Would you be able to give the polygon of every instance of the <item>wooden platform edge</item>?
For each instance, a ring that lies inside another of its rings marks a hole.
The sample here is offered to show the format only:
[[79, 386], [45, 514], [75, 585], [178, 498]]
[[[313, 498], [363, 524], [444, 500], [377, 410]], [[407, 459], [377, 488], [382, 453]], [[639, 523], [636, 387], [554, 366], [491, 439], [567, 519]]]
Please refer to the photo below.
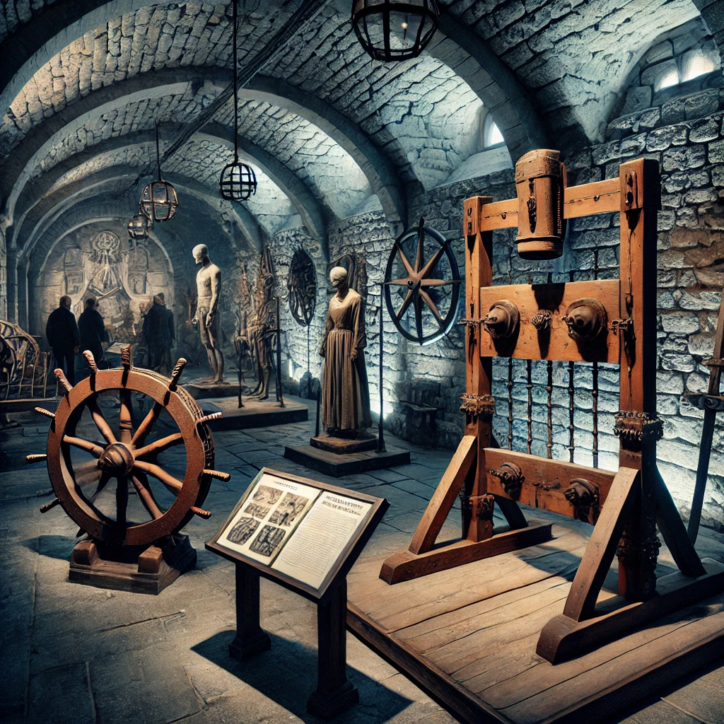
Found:
[[371, 648], [390, 665], [408, 678], [438, 704], [454, 717], [472, 724], [509, 724], [510, 720], [487, 706], [463, 687], [446, 678], [445, 673], [433, 664], [396, 642], [375, 626], [374, 622], [352, 603], [348, 601], [347, 608], [347, 629], [360, 641]]

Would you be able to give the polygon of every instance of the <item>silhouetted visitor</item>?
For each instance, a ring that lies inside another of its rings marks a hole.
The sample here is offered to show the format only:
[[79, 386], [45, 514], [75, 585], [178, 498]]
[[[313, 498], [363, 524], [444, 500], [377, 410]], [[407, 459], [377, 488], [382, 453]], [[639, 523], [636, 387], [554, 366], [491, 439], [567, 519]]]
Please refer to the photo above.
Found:
[[50, 314], [47, 321], [45, 335], [54, 355], [56, 368], [63, 369], [68, 380], [71, 384], [75, 384], [75, 355], [79, 352], [80, 338], [79, 329], [74, 315], [70, 309], [71, 305], [71, 298], [65, 294], [59, 301], [59, 307]]
[[173, 313], [165, 307], [165, 296], [161, 293], [153, 297], [153, 304], [145, 316], [143, 326], [143, 339], [149, 353], [149, 368], [166, 373], [171, 369], [171, 352], [175, 339], [175, 334]]
[[96, 301], [93, 297], [86, 300], [84, 311], [79, 318], [78, 327], [79, 325], [81, 347], [82, 351], [90, 351], [93, 355], [97, 364], [103, 359], [104, 353], [102, 343], [106, 338], [105, 326], [103, 318], [96, 308]]

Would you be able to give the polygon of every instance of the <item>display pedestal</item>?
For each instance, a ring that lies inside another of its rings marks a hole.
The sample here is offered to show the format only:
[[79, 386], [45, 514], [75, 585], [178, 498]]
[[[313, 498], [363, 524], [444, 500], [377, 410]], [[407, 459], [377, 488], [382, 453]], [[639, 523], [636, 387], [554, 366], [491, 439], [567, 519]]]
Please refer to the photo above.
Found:
[[325, 434], [321, 434], [311, 438], [311, 446], [323, 450], [339, 455], [376, 450], [377, 446], [377, 437], [369, 434], [364, 434], [354, 439], [329, 435]]
[[225, 382], [220, 384], [190, 382], [183, 387], [190, 393], [193, 398], [198, 400], [203, 399], [233, 397], [238, 397], [239, 389], [238, 384]]
[[262, 401], [247, 398], [243, 399], [243, 407], [239, 409], [236, 397], [223, 397], [219, 398], [200, 400], [199, 405], [205, 414], [210, 414], [214, 412], [223, 412], [223, 417], [210, 421], [209, 425], [214, 432], [225, 430], [238, 430], [308, 421], [308, 409], [305, 404], [286, 399], [283, 407], [275, 400], [270, 399]]
[[[320, 442], [328, 444], [328, 440], [334, 440], [339, 438], [318, 438], [312, 438], [310, 446], [285, 447], [284, 457], [308, 468], [335, 477], [341, 477], [346, 475], [384, 469], [411, 463], [409, 451], [392, 448], [388, 448], [386, 452], [375, 452], [376, 438], [372, 439], [371, 449], [349, 453], [330, 451], [329, 446], [321, 448]], [[359, 441], [346, 440], [347, 443], [354, 443]]]
[[194, 567], [197, 558], [195, 549], [191, 545], [187, 535], [176, 534], [145, 548], [124, 547], [111, 549], [100, 542], [90, 539], [79, 542], [71, 553], [68, 581], [103, 588], [156, 595], [178, 578], [181, 574]]
[[[308, 699], [307, 708], [310, 714], [329, 720], [359, 702], [359, 692], [347, 678], [346, 669], [346, 627], [347, 593], [346, 579], [342, 579], [317, 605], [318, 635], [318, 686]], [[241, 662], [271, 648], [270, 636], [260, 627], [260, 575], [255, 569], [241, 562], [236, 562], [236, 592], [237, 634], [229, 649], [230, 655]]]

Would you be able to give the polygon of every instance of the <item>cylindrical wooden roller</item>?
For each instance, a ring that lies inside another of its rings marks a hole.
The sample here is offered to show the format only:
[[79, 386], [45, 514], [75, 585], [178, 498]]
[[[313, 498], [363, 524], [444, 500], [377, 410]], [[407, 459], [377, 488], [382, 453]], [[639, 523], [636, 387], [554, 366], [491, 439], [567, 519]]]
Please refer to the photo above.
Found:
[[563, 239], [565, 235], [565, 223], [563, 210], [566, 173], [564, 164], [560, 160], [560, 152], [555, 150], [539, 149], [531, 151], [520, 158], [516, 165], [516, 185], [518, 201], [518, 234], [516, 240], [520, 256], [529, 259], [546, 259], [557, 258], [562, 255]]

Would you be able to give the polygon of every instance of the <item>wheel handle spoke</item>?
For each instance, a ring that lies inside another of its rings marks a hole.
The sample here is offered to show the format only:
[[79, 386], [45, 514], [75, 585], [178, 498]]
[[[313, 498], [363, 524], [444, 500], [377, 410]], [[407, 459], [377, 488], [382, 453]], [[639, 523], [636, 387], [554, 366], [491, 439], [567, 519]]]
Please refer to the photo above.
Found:
[[142, 445], [148, 435], [151, 431], [154, 425], [156, 420], [164, 408], [161, 403], [155, 402], [153, 406], [140, 425], [131, 439], [131, 445], [134, 446]]
[[97, 398], [88, 399], [87, 406], [91, 413], [94, 422], [97, 428], [108, 444], [113, 444], [117, 442], [114, 434], [107, 422], [98, 404]]
[[174, 433], [174, 434], [164, 437], [134, 451], [134, 455], [136, 459], [149, 455], [157, 454], [175, 445], [183, 444], [183, 437], [182, 433]]
[[80, 438], [68, 435], [64, 435], [63, 442], [75, 447], [82, 449], [92, 454], [97, 458], [101, 456], [106, 446]]
[[153, 519], [156, 520], [162, 517], [163, 513], [157, 503], [148, 484], [147, 478], [139, 472], [137, 475], [132, 475], [131, 479], [142, 503]]
[[421, 288], [419, 291], [420, 296], [424, 302], [433, 314], [441, 326], [444, 325], [444, 321], [436, 305], [428, 293]]
[[414, 298], [414, 294], [412, 289], [408, 289], [406, 297], [396, 315], [397, 321], [400, 321], [402, 317], [408, 309]]

